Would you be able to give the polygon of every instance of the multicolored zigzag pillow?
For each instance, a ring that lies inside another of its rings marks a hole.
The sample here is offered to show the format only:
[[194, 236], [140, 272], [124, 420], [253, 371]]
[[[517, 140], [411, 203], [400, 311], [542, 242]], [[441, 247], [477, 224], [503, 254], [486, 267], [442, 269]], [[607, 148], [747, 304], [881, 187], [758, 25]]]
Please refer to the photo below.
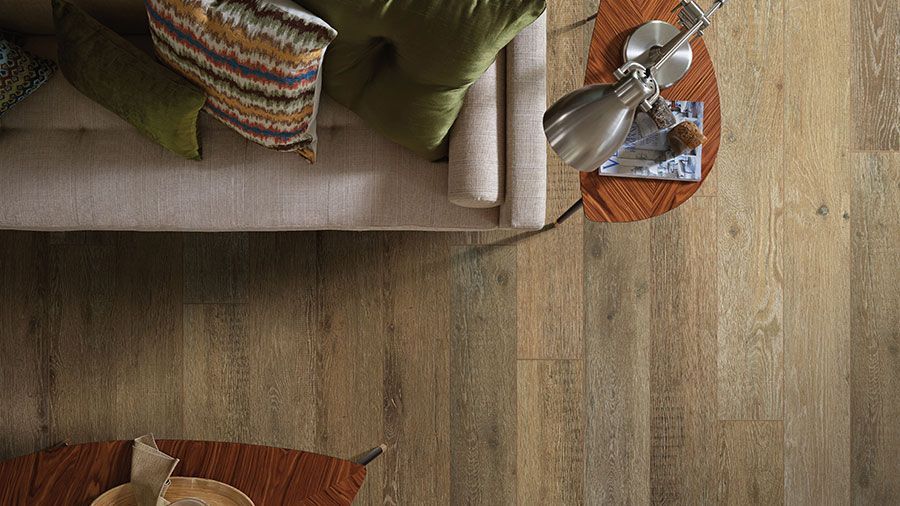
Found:
[[8, 41], [0, 38], [0, 116], [17, 103], [32, 93], [48, 80], [54, 71], [55, 65], [52, 61], [36, 57], [26, 52], [19, 47]]
[[245, 137], [272, 149], [297, 152], [311, 163], [315, 161], [316, 143], [315, 123], [321, 88], [320, 69], [326, 48], [338, 33], [326, 23], [289, 0], [145, 0], [153, 40], [157, 54], [165, 63], [204, 90], [208, 96], [205, 110]]

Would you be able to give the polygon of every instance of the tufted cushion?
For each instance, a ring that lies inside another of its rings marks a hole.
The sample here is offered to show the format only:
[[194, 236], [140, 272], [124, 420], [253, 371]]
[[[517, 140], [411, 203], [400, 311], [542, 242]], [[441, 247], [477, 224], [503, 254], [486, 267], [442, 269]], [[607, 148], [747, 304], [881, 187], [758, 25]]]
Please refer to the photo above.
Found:
[[545, 8], [545, 0], [299, 0], [301, 4], [322, 18], [338, 31], [338, 36], [329, 48], [324, 65], [324, 87], [329, 96], [357, 113], [371, 126], [389, 138], [430, 159], [439, 159], [447, 154], [447, 135], [461, 107], [466, 91], [492, 63], [498, 52], [521, 30], [537, 18]]

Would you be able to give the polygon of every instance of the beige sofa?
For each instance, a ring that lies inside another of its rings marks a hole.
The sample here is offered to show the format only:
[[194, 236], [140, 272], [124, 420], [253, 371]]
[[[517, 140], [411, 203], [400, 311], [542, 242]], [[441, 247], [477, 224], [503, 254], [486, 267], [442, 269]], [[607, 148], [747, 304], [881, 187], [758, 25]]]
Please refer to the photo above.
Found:
[[[484, 77], [471, 88], [462, 112], [452, 131], [449, 161], [429, 163], [369, 130], [354, 114], [325, 98], [318, 121], [319, 147], [318, 162], [310, 167], [295, 154], [274, 152], [248, 142], [204, 113], [201, 122], [202, 162], [182, 160], [140, 136], [128, 124], [75, 91], [59, 72], [33, 95], [0, 118], [0, 229], [67, 230], [75, 229], [228, 231], [232, 230], [375, 229], [474, 230], [502, 228], [539, 228], [544, 224], [546, 187], [546, 154], [540, 119], [545, 107], [545, 26], [543, 17], [515, 38]], [[36, 54], [56, 58], [48, 0], [4, 0], [0, 5], [0, 28], [26, 33], [25, 48]], [[140, 12], [105, 12], [106, 21], [129, 17], [113, 28], [125, 33], [141, 25]], [[148, 36], [139, 34], [132, 38], [138, 45], [149, 46]], [[84, 1], [96, 13], [101, 0]]]

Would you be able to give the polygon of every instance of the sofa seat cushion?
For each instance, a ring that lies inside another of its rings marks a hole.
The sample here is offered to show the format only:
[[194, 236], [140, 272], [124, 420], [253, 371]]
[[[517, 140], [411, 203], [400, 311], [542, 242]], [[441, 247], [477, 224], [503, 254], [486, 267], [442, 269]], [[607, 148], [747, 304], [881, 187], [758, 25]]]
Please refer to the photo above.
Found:
[[334, 99], [357, 113], [377, 131], [429, 159], [436, 159], [447, 155], [448, 133], [461, 107], [467, 90], [489, 67], [498, 53], [517, 33], [536, 19], [546, 7], [543, 0], [298, 0], [302, 4], [338, 30], [338, 36], [329, 48], [324, 67], [326, 92]]
[[[204, 114], [201, 122], [204, 129], [205, 160], [196, 162], [180, 158], [149, 142], [132, 129], [17, 129], [4, 127], [0, 134], [0, 150], [5, 156], [0, 168], [0, 229], [59, 230], [185, 230], [205, 231], [339, 229], [427, 229], [432, 230], [493, 229], [499, 225], [498, 209], [465, 209], [447, 201], [447, 164], [428, 162], [378, 136], [365, 126], [320, 130], [322, 145], [315, 171], [295, 154], [273, 151], [246, 140], [226, 128], [206, 128], [217, 121]], [[332, 102], [322, 106], [342, 107]]]

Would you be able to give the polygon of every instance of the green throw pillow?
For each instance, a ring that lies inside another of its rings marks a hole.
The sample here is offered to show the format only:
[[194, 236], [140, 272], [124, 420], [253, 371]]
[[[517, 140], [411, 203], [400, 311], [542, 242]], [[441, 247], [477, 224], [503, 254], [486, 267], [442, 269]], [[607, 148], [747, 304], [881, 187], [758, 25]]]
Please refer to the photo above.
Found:
[[102, 25], [75, 5], [64, 0], [52, 0], [54, 19], [58, 43], [59, 67], [72, 85], [88, 97], [115, 113], [133, 125], [146, 136], [168, 149], [189, 159], [201, 159], [197, 128], [198, 113], [207, 99], [202, 92], [182, 77], [155, 61], [152, 56], [138, 49], [108, 28]]
[[325, 91], [335, 100], [356, 112], [371, 126], [389, 138], [430, 159], [439, 159], [447, 154], [447, 135], [460, 110], [466, 91], [492, 63], [498, 53], [518, 32], [536, 19], [545, 9], [545, 0], [295, 0], [338, 30], [338, 36], [328, 48], [323, 69]]

